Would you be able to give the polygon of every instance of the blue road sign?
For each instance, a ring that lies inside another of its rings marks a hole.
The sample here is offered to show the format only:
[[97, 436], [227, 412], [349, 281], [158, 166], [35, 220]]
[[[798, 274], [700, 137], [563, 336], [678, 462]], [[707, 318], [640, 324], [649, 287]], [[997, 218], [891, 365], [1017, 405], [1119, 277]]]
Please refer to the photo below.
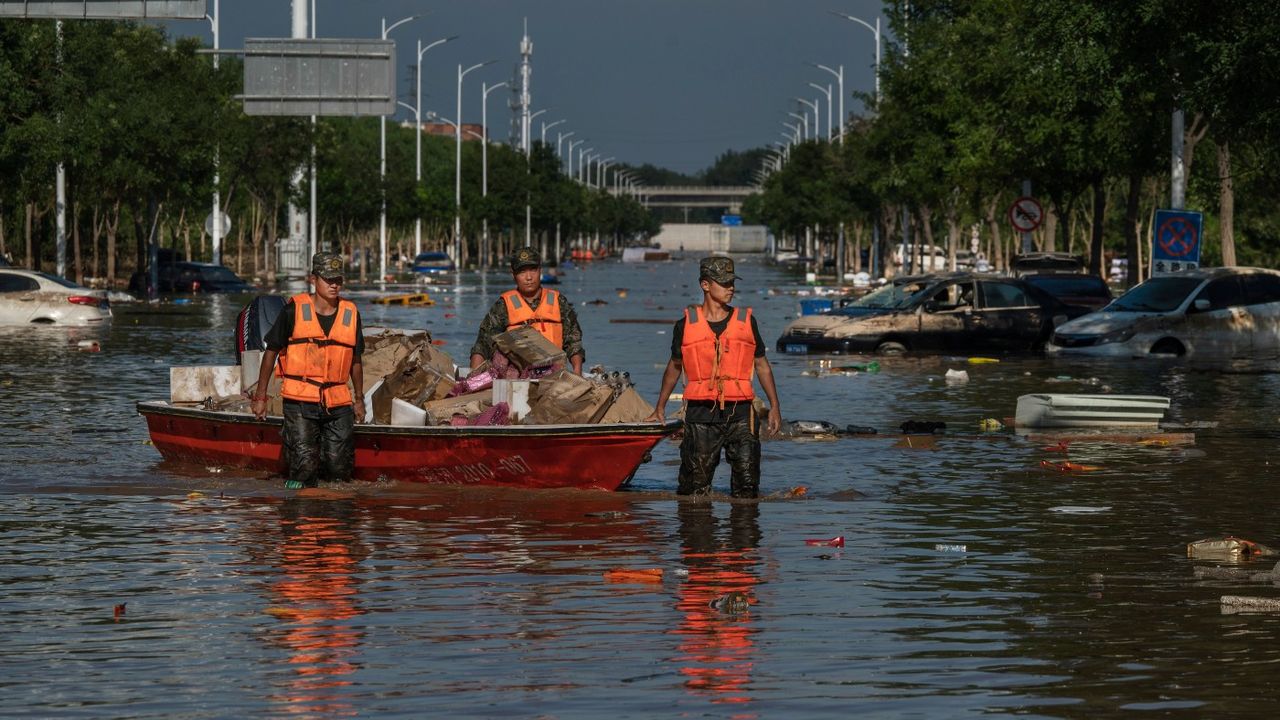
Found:
[[721, 217], [722, 225], [729, 226], [742, 226], [742, 219], [740, 215], [726, 214]]
[[1202, 242], [1203, 214], [1195, 211], [1167, 210], [1156, 210], [1152, 233], [1152, 249], [1153, 275], [1194, 269], [1199, 268]]

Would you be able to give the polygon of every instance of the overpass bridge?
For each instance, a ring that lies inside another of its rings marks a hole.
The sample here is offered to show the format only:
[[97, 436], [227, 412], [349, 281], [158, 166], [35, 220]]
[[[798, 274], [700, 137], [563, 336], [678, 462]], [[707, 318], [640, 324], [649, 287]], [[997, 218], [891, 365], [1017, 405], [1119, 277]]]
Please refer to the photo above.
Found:
[[720, 208], [734, 215], [740, 212], [742, 204], [747, 197], [760, 191], [756, 186], [643, 186], [633, 189], [610, 190], [610, 192], [634, 192], [641, 204], [647, 207], [698, 208]]

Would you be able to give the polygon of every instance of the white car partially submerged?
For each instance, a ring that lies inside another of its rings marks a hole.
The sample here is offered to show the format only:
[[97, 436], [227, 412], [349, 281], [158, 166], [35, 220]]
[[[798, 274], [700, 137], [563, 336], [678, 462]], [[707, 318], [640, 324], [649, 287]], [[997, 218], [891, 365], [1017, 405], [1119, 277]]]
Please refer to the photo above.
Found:
[[112, 316], [106, 291], [89, 289], [59, 277], [40, 272], [5, 267], [0, 269], [0, 326], [47, 325], [82, 327], [103, 326], [109, 324]]
[[1057, 326], [1045, 350], [1050, 354], [1113, 357], [1177, 356], [1218, 361], [1273, 359], [1280, 355], [1280, 272], [1258, 268], [1238, 267], [1205, 269], [1156, 277], [1141, 283], [1099, 311]]

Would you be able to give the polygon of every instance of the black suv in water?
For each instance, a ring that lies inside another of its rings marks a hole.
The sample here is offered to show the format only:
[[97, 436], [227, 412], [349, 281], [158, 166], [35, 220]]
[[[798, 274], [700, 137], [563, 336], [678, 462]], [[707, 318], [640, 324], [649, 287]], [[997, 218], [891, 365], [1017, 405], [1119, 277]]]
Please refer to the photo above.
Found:
[[[256, 288], [224, 266], [210, 263], [180, 261], [158, 265], [159, 286], [156, 291], [163, 293], [255, 293]], [[130, 280], [129, 291], [134, 294], [141, 295], [146, 294], [149, 273], [145, 271], [134, 272]]]

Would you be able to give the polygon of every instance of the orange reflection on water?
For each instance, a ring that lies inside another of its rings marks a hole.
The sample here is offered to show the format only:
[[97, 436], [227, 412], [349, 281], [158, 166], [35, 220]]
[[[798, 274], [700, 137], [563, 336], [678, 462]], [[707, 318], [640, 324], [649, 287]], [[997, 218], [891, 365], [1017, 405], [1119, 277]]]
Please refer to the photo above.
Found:
[[728, 538], [717, 538], [718, 523], [710, 503], [681, 502], [679, 510], [682, 560], [689, 573], [678, 589], [677, 607], [683, 615], [680, 626], [671, 632], [682, 637], [677, 658], [687, 689], [696, 694], [707, 695], [716, 703], [751, 703], [750, 687], [755, 648], [751, 611], [729, 613], [713, 605], [728, 593], [741, 593], [751, 603], [755, 602], [754, 589], [759, 584], [754, 553], [759, 541], [758, 506], [753, 504], [731, 505]]
[[323, 509], [316, 503], [303, 503], [292, 509], [287, 501], [282, 508], [280, 545], [278, 551], [280, 576], [269, 585], [274, 605], [266, 612], [286, 622], [281, 632], [272, 636], [272, 641], [287, 650], [294, 675], [284, 690], [272, 699], [285, 705], [290, 715], [345, 716], [358, 714], [356, 708], [344, 694], [336, 689], [351, 685], [351, 680], [344, 678], [360, 668], [356, 660], [363, 634], [346, 621], [364, 613], [357, 605], [357, 572], [359, 548], [356, 535], [343, 513], [331, 513], [335, 504]]

